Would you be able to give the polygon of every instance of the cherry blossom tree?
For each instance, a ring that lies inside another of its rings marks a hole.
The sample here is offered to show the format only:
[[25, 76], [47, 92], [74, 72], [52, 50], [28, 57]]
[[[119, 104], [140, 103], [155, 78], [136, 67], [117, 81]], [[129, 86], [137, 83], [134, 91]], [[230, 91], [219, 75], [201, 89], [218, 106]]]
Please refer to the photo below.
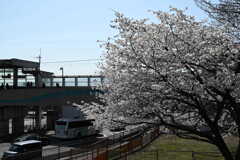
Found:
[[239, 41], [240, 39], [240, 31], [239, 33], [240, 25], [240, 1], [238, 0], [219, 0], [215, 1], [211, 0], [195, 0], [196, 4], [208, 14], [212, 19], [216, 20], [219, 24], [224, 25], [228, 25], [228, 31], [234, 35]]
[[240, 150], [238, 146], [233, 156], [223, 137], [234, 132], [238, 137], [240, 134], [240, 110], [239, 105], [240, 91], [240, 80], [239, 71], [240, 55], [238, 47], [236, 46], [233, 38], [227, 33], [225, 27], [214, 26], [205, 21], [196, 21], [194, 17], [186, 15], [183, 11], [173, 8], [172, 7], [168, 13], [160, 11], [151, 11], [157, 17], [158, 23], [153, 23], [146, 19], [142, 19], [138, 20], [126, 17], [122, 14], [116, 12], [116, 18], [110, 26], [118, 31], [115, 37], [109, 38], [107, 42], [103, 43], [105, 60], [102, 65], [102, 71], [106, 79], [106, 85], [107, 93], [104, 95], [108, 106], [107, 110], [115, 116], [126, 117], [127, 123], [137, 123], [144, 122], [162, 125], [168, 128], [175, 130], [178, 136], [207, 142], [216, 145], [226, 160], [231, 160], [240, 159]]

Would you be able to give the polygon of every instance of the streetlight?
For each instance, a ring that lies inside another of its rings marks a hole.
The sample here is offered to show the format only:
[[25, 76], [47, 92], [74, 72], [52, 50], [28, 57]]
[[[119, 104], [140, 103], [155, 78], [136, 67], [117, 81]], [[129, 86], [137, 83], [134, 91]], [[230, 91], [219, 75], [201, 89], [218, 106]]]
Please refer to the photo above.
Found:
[[64, 86], [64, 68], [62, 67], [60, 67], [60, 69], [62, 72], [62, 86]]

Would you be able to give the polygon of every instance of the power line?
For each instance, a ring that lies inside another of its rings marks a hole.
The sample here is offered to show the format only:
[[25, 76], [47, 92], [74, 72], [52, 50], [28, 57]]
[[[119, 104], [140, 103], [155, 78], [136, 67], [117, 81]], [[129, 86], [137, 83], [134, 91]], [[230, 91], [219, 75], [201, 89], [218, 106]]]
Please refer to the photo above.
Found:
[[56, 61], [42, 62], [43, 63], [69, 63], [82, 62], [86, 62], [95, 61], [99, 61], [103, 59], [83, 59], [81, 60], [72, 60], [60, 61]]

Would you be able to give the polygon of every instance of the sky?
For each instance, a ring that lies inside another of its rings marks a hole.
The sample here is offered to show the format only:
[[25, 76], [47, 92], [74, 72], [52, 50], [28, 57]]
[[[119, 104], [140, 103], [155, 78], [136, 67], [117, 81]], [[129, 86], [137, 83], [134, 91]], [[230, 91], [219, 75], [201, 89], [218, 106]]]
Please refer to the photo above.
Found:
[[114, 20], [114, 11], [120, 12], [129, 17], [141, 19], [142, 18], [149, 18], [153, 17], [147, 10], [157, 10], [168, 11], [170, 5], [181, 9], [188, 8], [187, 13], [201, 19], [207, 18], [206, 14], [197, 7], [193, 0], [0, 0], [0, 59], [5, 59], [16, 58], [34, 61], [38, 61], [37, 57], [40, 53], [41, 47], [41, 70], [49, 71], [59, 75], [63, 72], [59, 69], [63, 66], [65, 75], [87, 75], [98, 74], [98, 70], [97, 66], [100, 61], [103, 51], [99, 46], [98, 40], [103, 41], [114, 35], [115, 31], [110, 27], [111, 21]]

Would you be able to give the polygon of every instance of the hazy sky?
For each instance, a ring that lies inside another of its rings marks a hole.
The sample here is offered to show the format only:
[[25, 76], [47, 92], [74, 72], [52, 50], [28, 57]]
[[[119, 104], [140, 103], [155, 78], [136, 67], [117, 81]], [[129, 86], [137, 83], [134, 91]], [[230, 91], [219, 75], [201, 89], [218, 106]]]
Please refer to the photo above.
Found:
[[67, 61], [93, 59], [99, 59], [102, 53], [96, 40], [105, 40], [115, 32], [109, 26], [114, 18], [114, 10], [124, 13], [127, 17], [142, 18], [148, 18], [153, 16], [147, 10], [161, 10], [168, 11], [169, 6], [171, 6], [182, 9], [188, 7], [188, 13], [197, 17], [200, 19], [207, 17], [195, 4], [193, 0], [0, 0], [0, 59], [15, 58], [38, 61], [34, 57], [38, 56], [41, 47], [42, 53], [42, 60], [41, 69], [53, 72], [57, 75], [62, 72], [58, 69], [63, 66], [65, 74], [95, 74], [97, 70], [97, 65], [98, 61], [86, 61], [67, 63], [60, 62], [56, 63], [44, 63], [44, 62]]

